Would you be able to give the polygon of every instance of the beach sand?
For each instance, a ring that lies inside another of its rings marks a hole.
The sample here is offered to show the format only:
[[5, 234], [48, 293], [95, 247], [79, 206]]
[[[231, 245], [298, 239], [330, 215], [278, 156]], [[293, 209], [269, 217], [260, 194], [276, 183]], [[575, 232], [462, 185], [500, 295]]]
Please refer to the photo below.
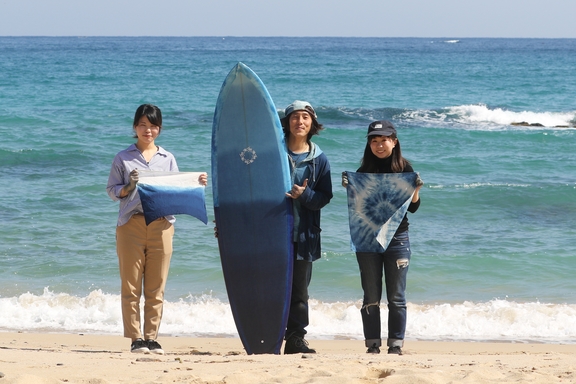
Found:
[[82, 334], [5, 333], [0, 333], [0, 383], [84, 383], [88, 384], [121, 383], [192, 383], [196, 384], [315, 383], [503, 383], [576, 383], [576, 345], [472, 342], [443, 342], [405, 341], [404, 355], [368, 355], [362, 340], [310, 340], [310, 346], [318, 350], [316, 355], [246, 355], [238, 338], [210, 338], [160, 337], [159, 341], [166, 351], [166, 355], [134, 354], [129, 352], [129, 340], [119, 336]]

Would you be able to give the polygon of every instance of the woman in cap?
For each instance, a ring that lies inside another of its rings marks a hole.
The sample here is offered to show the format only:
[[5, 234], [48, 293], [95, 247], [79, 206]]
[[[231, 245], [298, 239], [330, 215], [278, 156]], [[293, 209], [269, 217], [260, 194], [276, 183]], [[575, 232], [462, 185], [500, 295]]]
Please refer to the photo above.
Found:
[[[360, 270], [362, 287], [364, 292], [363, 303], [361, 310], [365, 340], [365, 344], [368, 348], [367, 353], [380, 353], [381, 337], [380, 302], [382, 294], [382, 281], [384, 276], [388, 306], [388, 337], [387, 341], [388, 353], [401, 355], [405, 333], [406, 323], [406, 300], [405, 296], [406, 280], [411, 254], [408, 232], [408, 219], [405, 215], [387, 249], [383, 253], [361, 252], [356, 252], [357, 259]], [[414, 172], [410, 162], [403, 157], [396, 129], [390, 121], [374, 121], [368, 127], [367, 141], [360, 167], [356, 172], [367, 173], [391, 173]], [[420, 204], [419, 191], [423, 182], [418, 178], [416, 188], [408, 208], [408, 212], [415, 213]], [[345, 188], [348, 182], [347, 178], [343, 172], [342, 184]]]
[[296, 100], [285, 109], [285, 117], [281, 120], [285, 136], [290, 163], [291, 177], [293, 186], [286, 196], [293, 199], [294, 221], [293, 241], [294, 245], [294, 266], [292, 290], [289, 316], [285, 338], [285, 345], [284, 354], [305, 353], [316, 353], [314, 349], [309, 348], [307, 342], [304, 338], [309, 321], [308, 297], [308, 287], [311, 279], [312, 267], [312, 262], [320, 258], [321, 254], [320, 241], [320, 210], [329, 203], [333, 195], [329, 163], [327, 157], [317, 145], [310, 140], [312, 136], [318, 134], [324, 127], [317, 121], [317, 116], [310, 103], [304, 101]]

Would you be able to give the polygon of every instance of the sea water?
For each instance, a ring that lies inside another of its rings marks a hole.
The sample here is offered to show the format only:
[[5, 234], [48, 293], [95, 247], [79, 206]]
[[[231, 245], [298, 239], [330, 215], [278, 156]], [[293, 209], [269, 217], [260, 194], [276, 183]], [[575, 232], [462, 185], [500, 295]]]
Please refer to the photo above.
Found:
[[[314, 138], [331, 162], [334, 198], [322, 211], [322, 258], [315, 263], [310, 291], [311, 315], [308, 338], [363, 338], [360, 312], [362, 294], [357, 263], [350, 249], [345, 188], [340, 187], [340, 172], [357, 170], [363, 152], [367, 126], [372, 120], [387, 119], [396, 124], [403, 153], [424, 180], [419, 211], [409, 215], [412, 256], [407, 286], [408, 310], [407, 339], [526, 341], [572, 343], [576, 341], [576, 157], [576, 39], [311, 38], [163, 37], [0, 37], [0, 331], [122, 333], [115, 231], [118, 207], [104, 192], [113, 156], [134, 142], [131, 125], [134, 112], [141, 103], [154, 103], [164, 111], [164, 129], [156, 142], [174, 154], [182, 171], [209, 171], [212, 117], [222, 81], [239, 60], [258, 73], [280, 111], [295, 99], [311, 101], [326, 129]], [[188, 216], [178, 216], [161, 335], [237, 336], [226, 294], [213, 227]], [[213, 219], [211, 186], [205, 190], [210, 223]]]

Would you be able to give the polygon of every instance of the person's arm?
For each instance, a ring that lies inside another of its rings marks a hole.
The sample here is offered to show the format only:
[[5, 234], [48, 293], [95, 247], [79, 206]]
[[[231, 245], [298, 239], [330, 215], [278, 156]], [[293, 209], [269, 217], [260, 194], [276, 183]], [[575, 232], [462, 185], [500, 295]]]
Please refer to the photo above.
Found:
[[[117, 201], [127, 196], [130, 182], [126, 183], [125, 178], [125, 174], [126, 170], [122, 160], [121, 161], [117, 155], [112, 164], [110, 172], [106, 189], [109, 196], [113, 201]], [[134, 186], [135, 189], [135, 183]]]
[[[420, 205], [420, 201], [419, 192], [424, 183], [423, 182], [418, 173], [417, 172], [416, 186], [415, 190], [413, 194], [411, 202], [408, 208], [408, 212], [415, 213], [418, 209]], [[404, 169], [403, 172], [414, 172], [414, 170], [411, 164], [407, 164]]]
[[420, 205], [420, 201], [419, 192], [424, 183], [420, 177], [419, 174], [416, 180], [416, 187], [414, 192], [412, 198], [411, 202], [408, 208], [408, 212], [415, 213], [418, 209]]

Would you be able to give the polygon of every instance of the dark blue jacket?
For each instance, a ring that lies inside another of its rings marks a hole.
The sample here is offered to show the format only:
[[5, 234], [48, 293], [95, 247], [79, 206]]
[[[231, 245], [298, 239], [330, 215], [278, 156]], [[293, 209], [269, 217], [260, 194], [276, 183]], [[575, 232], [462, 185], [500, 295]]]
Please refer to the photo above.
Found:
[[320, 215], [321, 209], [328, 204], [333, 196], [330, 169], [330, 165], [326, 156], [318, 146], [313, 144], [314, 150], [310, 160], [306, 160], [309, 173], [308, 182], [307, 186], [301, 196], [297, 199], [300, 205], [300, 220], [297, 237], [297, 259], [302, 260], [313, 261], [321, 258], [320, 223]]

